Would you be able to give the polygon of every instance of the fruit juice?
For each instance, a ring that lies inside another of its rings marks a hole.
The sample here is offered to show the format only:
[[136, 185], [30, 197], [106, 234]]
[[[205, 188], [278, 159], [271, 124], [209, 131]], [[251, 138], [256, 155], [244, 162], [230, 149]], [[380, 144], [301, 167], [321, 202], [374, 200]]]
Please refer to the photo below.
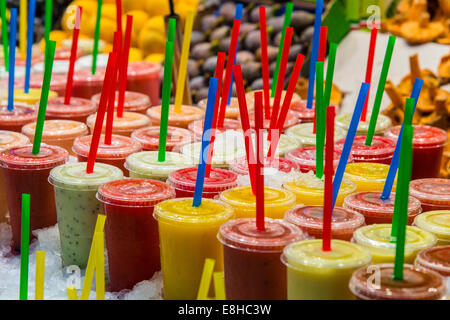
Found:
[[[57, 95], [57, 96], [61, 97], [65, 95], [66, 83], [67, 79], [67, 75], [57, 74], [59, 73], [53, 73], [51, 77], [50, 88], [50, 90], [54, 91]], [[43, 74], [32, 74], [30, 77], [30, 89], [34, 88], [35, 89], [41, 89], [43, 84]], [[23, 85], [19, 85], [17, 88], [23, 89]]]
[[204, 264], [206, 258], [215, 259], [215, 271], [223, 271], [223, 250], [217, 236], [220, 226], [233, 217], [233, 209], [217, 200], [209, 199], [203, 199], [201, 205], [197, 207], [192, 206], [193, 198], [178, 198], [161, 202], [155, 207], [154, 216], [158, 221], [158, 225], [164, 290], [164, 298], [170, 300], [192, 300], [196, 299]]
[[[371, 146], [365, 146], [366, 136], [355, 136], [351, 151], [352, 156], [355, 162], [364, 162], [377, 163], [389, 165], [391, 163], [395, 148], [395, 141], [386, 137], [374, 136]], [[335, 147], [337, 150], [342, 152], [345, 143], [345, 139], [342, 139], [336, 142]]]
[[[384, 187], [388, 173], [389, 169], [389, 165], [381, 164], [377, 163], [363, 162], [357, 163], [351, 163], [347, 164], [344, 175], [344, 177], [350, 180], [356, 184], [357, 188], [356, 192], [371, 191], [382, 191]], [[395, 191], [396, 185], [396, 177], [393, 185], [392, 190]]]
[[[160, 126], [152, 126], [150, 127], [146, 127], [136, 130], [131, 134], [131, 138], [141, 144], [144, 151], [157, 151], [159, 147]], [[186, 129], [175, 127], [169, 126], [167, 131], [166, 146], [166, 151], [177, 151], [184, 145], [192, 142], [194, 136], [192, 132]]]
[[[53, 76], [58, 75], [63, 75], [67, 80], [67, 75], [70, 64], [69, 59], [65, 60], [56, 60], [56, 58], [53, 62], [52, 75], [52, 79], [53, 81]], [[31, 72], [34, 75], [41, 75], [41, 77], [44, 73], [45, 64], [44, 62], [40, 62], [33, 65]], [[74, 70], [77, 71], [80, 69], [76, 64]], [[42, 86], [42, 81], [41, 84]]]
[[[413, 148], [412, 171], [411, 179], [431, 178], [435, 178], [439, 177], [442, 157], [444, 149], [448, 139], [447, 134], [444, 130], [434, 127], [422, 125], [414, 125]], [[397, 139], [400, 131], [400, 126], [396, 126], [386, 131], [385, 136], [395, 140]]]
[[12, 112], [7, 110], [7, 105], [0, 105], [0, 130], [4, 130], [18, 132], [20, 133], [23, 126], [28, 123], [34, 122], [37, 118], [38, 110], [30, 105], [18, 104], [14, 104]]
[[[135, 112], [145, 114], [146, 110], [152, 105], [148, 96], [139, 92], [125, 91], [124, 100], [124, 111], [131, 112]], [[92, 103], [98, 108], [100, 100], [101, 93], [94, 95], [91, 99]], [[118, 104], [118, 99], [119, 93], [117, 90], [115, 93], [115, 99], [114, 104], [115, 110], [117, 110]]]
[[101, 92], [102, 90], [106, 70], [102, 68], [97, 68], [96, 72], [93, 76], [90, 69], [82, 69], [75, 72], [74, 71], [73, 80], [72, 96], [81, 98], [90, 99], [96, 94]]
[[[204, 180], [202, 198], [214, 198], [220, 194], [223, 191], [237, 186], [237, 175], [230, 171], [216, 168], [212, 168], [209, 177], [205, 177]], [[197, 167], [192, 168], [187, 168], [174, 171], [169, 175], [167, 182], [170, 185], [176, 190], [176, 198], [193, 197], [195, 189], [197, 177]]]
[[296, 242], [286, 246], [283, 252], [282, 259], [287, 268], [287, 294], [289, 300], [343, 300], [354, 299], [354, 296], [349, 289], [348, 284], [354, 271], [370, 264], [371, 260], [370, 254], [360, 246], [346, 241], [338, 240], [331, 240], [331, 251], [322, 251], [322, 240], [316, 239]]
[[[25, 93], [23, 88], [18, 88], [14, 90], [14, 102], [33, 106], [34, 107], [39, 101], [40, 103], [41, 95], [41, 89], [39, 88], [31, 88], [30, 86], [29, 93]], [[54, 98], [58, 96], [58, 93], [54, 91], [50, 90], [48, 94], [48, 98]]]
[[[302, 146], [316, 146], [316, 135], [313, 131], [314, 123], [301, 123], [293, 126], [286, 130], [286, 135], [295, 139], [299, 141]], [[346, 137], [347, 133], [344, 129], [335, 126], [334, 140], [337, 141]]]
[[[71, 52], [71, 45], [70, 43], [70, 48], [64, 48], [62, 47], [56, 48], [54, 58], [55, 61], [59, 61], [70, 60]], [[81, 48], [77, 48], [76, 57], [77, 58], [79, 58], [84, 55], [84, 51]]]
[[[283, 172], [288, 173], [294, 170], [295, 171], [299, 169], [298, 165], [294, 162], [284, 158], [275, 157], [273, 158], [264, 157], [263, 163], [265, 168], [275, 168], [279, 171]], [[230, 170], [234, 172], [239, 175], [248, 175], [249, 173], [248, 165], [246, 157], [241, 157], [234, 160], [230, 165]]]
[[430, 179], [420, 179], [414, 180], [410, 182], [410, 195], [416, 198], [421, 201], [423, 212], [441, 210], [450, 210], [450, 179], [428, 178]]
[[[78, 69], [85, 69], [90, 71], [92, 67], [93, 57], [93, 55], [89, 53], [89, 54], [83, 56], [77, 59], [75, 65]], [[100, 53], [97, 55], [96, 62], [96, 67], [102, 69], [106, 68], [108, 60], [109, 55], [105, 53]], [[93, 43], [91, 42], [90, 52], [93, 48]], [[79, 43], [78, 44], [80, 48], [81, 40], [83, 39], [79, 39]], [[82, 49], [86, 52], [85, 48]], [[101, 52], [100, 48], [99, 47], [99, 52]]]
[[[309, 173], [299, 173], [294, 179], [283, 184], [283, 188], [292, 192], [296, 195], [296, 203], [300, 205], [301, 204], [309, 206], [314, 205], [323, 205], [324, 201], [324, 181], [318, 178], [310, 171]], [[336, 201], [335, 206], [341, 208], [345, 197], [352, 193], [356, 192], [356, 185], [351, 181], [344, 178], [342, 181]]]
[[[236, 97], [231, 97], [230, 100], [230, 104], [226, 106], [225, 114], [225, 118], [232, 119], [236, 119], [240, 116], [240, 112], [238, 98]], [[206, 111], [207, 101], [207, 99], [201, 99], [196, 105], [205, 111]], [[247, 108], [248, 112], [254, 110], [254, 106], [253, 103], [249, 104], [248, 102], [247, 104]], [[219, 99], [219, 106], [220, 104], [220, 97]]]
[[[168, 125], [187, 129], [189, 124], [193, 121], [204, 118], [205, 111], [200, 108], [192, 106], [182, 105], [181, 108], [181, 112], [176, 113], [174, 109], [174, 105], [170, 105], [169, 108]], [[153, 126], [159, 126], [161, 117], [161, 106], [155, 106], [148, 109], [146, 113], [150, 119]]]
[[[246, 97], [247, 105], [252, 107], [253, 108], [254, 108], [255, 94], [257, 92], [264, 92], [261, 90], [254, 90], [256, 91], [251, 91], [247, 93], [246, 92]], [[301, 97], [296, 93], [294, 93], [291, 102], [290, 107], [291, 111], [293, 109], [297, 109], [301, 103]], [[283, 90], [281, 94], [280, 105], [280, 110], [284, 101], [287, 91]], [[273, 107], [274, 99], [272, 96], [270, 99], [270, 104], [271, 110]]]
[[[317, 239], [321, 239], [323, 230], [323, 206], [298, 206], [286, 212], [284, 219], [287, 222], [297, 226], [311, 237]], [[351, 240], [354, 231], [364, 225], [364, 217], [359, 213], [349, 211], [339, 207], [335, 207], [332, 214], [332, 238], [349, 241]]]
[[[251, 218], [256, 216], [256, 198], [252, 191], [251, 186], [243, 186], [226, 190], [220, 194], [219, 199], [223, 202], [231, 206], [234, 210], [236, 218]], [[264, 202], [265, 216], [269, 218], [278, 219], [283, 219], [285, 212], [293, 207], [295, 203], [295, 195], [286, 190], [264, 186]]]
[[[450, 246], [438, 246], [434, 247], [420, 251], [417, 256], [415, 262], [415, 266], [420, 266], [424, 268], [432, 270], [438, 273], [442, 276], [447, 278], [447, 282], [449, 281], [450, 273]], [[448, 287], [447, 290], [450, 290]]]
[[162, 72], [162, 68], [160, 64], [153, 63], [145, 61], [141, 61], [137, 62], [131, 62], [128, 64], [127, 77], [127, 90], [143, 93], [149, 97], [152, 105], [156, 106], [160, 104], [160, 89], [161, 85], [160, 76]]
[[9, 210], [12, 233], [13, 247], [16, 251], [20, 251], [21, 231], [22, 193], [30, 194], [31, 203], [30, 210], [30, 240], [34, 238], [32, 231], [38, 229], [46, 228], [57, 224], [56, 213], [55, 200], [52, 188], [48, 181], [49, 172], [55, 167], [64, 164], [68, 158], [68, 154], [66, 150], [62, 148], [43, 144], [40, 148], [40, 152], [36, 155], [32, 154], [32, 145], [27, 145], [6, 150], [0, 153], [0, 164], [3, 169], [5, 187], [7, 204]]
[[[392, 122], [390, 118], [380, 113], [378, 116], [374, 134], [378, 136], [383, 136], [386, 131], [392, 126]], [[344, 113], [336, 116], [335, 121], [336, 126], [340, 127], [347, 131], [348, 131], [353, 114], [348, 113]], [[371, 114], [367, 114], [366, 121], [359, 121], [356, 135], [367, 135], [369, 127]]]
[[[395, 259], [396, 246], [395, 242], [391, 242], [391, 224], [374, 224], [359, 228], [354, 233], [353, 239], [352, 241], [363, 247], [370, 252], [372, 256], [372, 260], [374, 264], [385, 263], [393, 263]], [[404, 255], [405, 263], [413, 263], [416, 256], [419, 251], [428, 248], [433, 247], [437, 241], [436, 237], [432, 234], [419, 228], [411, 226], [406, 226], [406, 232], [405, 253]]]
[[[316, 114], [315, 115], [316, 102], [314, 98], [311, 110], [306, 107], [307, 103], [307, 101], [306, 100], [302, 100], [298, 103], [297, 103], [293, 106], [291, 106], [291, 110], [295, 112], [296, 113], [300, 123], [305, 123], [314, 122]], [[338, 109], [335, 105], [336, 111], [338, 111]]]
[[[366, 225], [388, 223], [392, 223], [395, 198], [395, 193], [392, 192], [389, 199], [384, 200], [380, 198], [382, 193], [379, 191], [363, 191], [365, 192], [360, 192], [349, 195], [344, 199], [343, 207], [350, 211], [362, 214], [365, 218]], [[422, 212], [420, 201], [410, 195], [408, 203], [408, 215], [407, 222], [410, 226], [412, 224], [416, 216]]]
[[[290, 128], [296, 125], [299, 121], [297, 116], [295, 112], [289, 110], [286, 117], [283, 127], [283, 130]], [[255, 127], [255, 111], [250, 111], [248, 115], [249, 119], [250, 127], [254, 129]], [[263, 128], [269, 128], [270, 126], [270, 119], [265, 119], [264, 117], [263, 122]]]
[[[130, 137], [133, 131], [150, 125], [150, 121], [148, 117], [140, 113], [132, 112], [123, 112], [123, 116], [118, 118], [117, 113], [114, 113], [112, 133], [125, 136]], [[96, 113], [89, 116], [86, 122], [92, 134], [95, 124], [97, 115]], [[105, 115], [103, 123], [102, 132], [103, 133], [105, 132], [106, 126], [107, 117]]]
[[64, 102], [64, 97], [57, 97], [48, 99], [46, 113], [46, 119], [51, 120], [61, 119], [77, 121], [81, 122], [86, 123], [87, 117], [97, 111], [97, 106], [95, 105], [89, 100], [81, 98], [71, 97], [70, 104], [66, 105]]
[[154, 206], [159, 203], [175, 197], [175, 190], [163, 182], [145, 179], [123, 179], [106, 183], [99, 188], [97, 197], [102, 204], [106, 216], [105, 231], [106, 246], [108, 257], [110, 289], [116, 292], [125, 289], [131, 289], [139, 282], [151, 279], [154, 273], [161, 269], [157, 221], [153, 218]]
[[[200, 119], [192, 122], [188, 125], [188, 129], [193, 132], [195, 141], [202, 141], [203, 129], [204, 119]], [[238, 120], [225, 118], [224, 120], [224, 124], [222, 128], [216, 128], [214, 132], [217, 134], [221, 133], [227, 130], [235, 130], [237, 131], [241, 130], [241, 122]]]
[[[14, 74], [14, 78], [17, 79], [21, 79], [21, 81], [24, 76], [25, 78], [25, 74], [26, 70], [25, 67], [16, 65], [15, 67]], [[5, 80], [6, 80], [6, 90], [7, 88], [9, 76], [9, 72], [4, 69], [5, 68], [0, 68], [0, 79]]]
[[431, 211], [423, 213], [417, 216], [414, 221], [414, 225], [422, 229], [434, 234], [438, 240], [437, 245], [450, 245], [450, 210], [442, 210], [440, 211]]
[[61, 242], [61, 255], [64, 266], [76, 265], [81, 268], [85, 268], [87, 264], [97, 218], [97, 214], [103, 214], [103, 207], [99, 200], [95, 197], [100, 186], [110, 181], [122, 179], [123, 175], [122, 171], [116, 167], [101, 163], [95, 163], [93, 173], [86, 173], [87, 162], [79, 162], [62, 165], [55, 168], [51, 171], [48, 180], [53, 186], [58, 220], [58, 226]]
[[294, 226], [277, 219], [265, 218], [265, 230], [257, 230], [255, 218], [235, 219], [229, 221], [221, 226], [218, 236], [223, 245], [224, 259], [224, 272], [226, 299], [231, 300], [287, 300], [286, 268], [280, 260], [280, 256], [285, 246], [293, 242], [302, 240], [306, 238], [302, 231]]
[[[302, 147], [298, 148], [288, 151], [285, 155], [286, 159], [296, 163], [300, 171], [304, 173], [307, 173], [311, 171], [316, 172], [316, 146], [309, 146], [307, 147]], [[341, 152], [334, 150], [333, 157], [333, 166], [335, 170], [339, 163]], [[347, 163], [352, 163], [354, 158], [350, 155]], [[325, 159], [324, 161], [324, 167], [325, 165]]]

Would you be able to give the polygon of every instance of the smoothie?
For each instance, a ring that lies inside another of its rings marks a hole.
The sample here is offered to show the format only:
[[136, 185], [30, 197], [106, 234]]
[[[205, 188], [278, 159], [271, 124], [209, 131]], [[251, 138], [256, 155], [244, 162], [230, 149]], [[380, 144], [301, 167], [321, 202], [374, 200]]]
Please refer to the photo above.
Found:
[[[124, 102], [124, 111], [131, 112], [135, 112], [145, 114], [146, 110], [151, 106], [150, 100], [148, 96], [139, 92], [125, 91]], [[94, 95], [91, 99], [92, 103], [98, 108], [100, 100], [101, 93]], [[115, 93], [115, 99], [114, 104], [115, 110], [117, 110], [119, 93], [117, 90]]]
[[440, 211], [432, 211], [426, 212], [417, 216], [414, 221], [414, 225], [435, 235], [438, 241], [436, 245], [450, 245], [450, 210], [442, 210]]
[[[288, 173], [294, 170], [295, 171], [299, 169], [298, 165], [294, 162], [285, 158], [280, 158], [276, 157], [272, 158], [264, 157], [263, 163], [265, 168], [274, 168], [282, 172]], [[249, 173], [248, 165], [246, 157], [241, 157], [234, 160], [230, 165], [230, 170], [234, 172], [239, 175], [248, 175]]]
[[142, 93], [146, 95], [150, 98], [151, 105], [156, 106], [160, 104], [160, 91], [161, 85], [160, 76], [162, 72], [162, 68], [160, 64], [157, 64], [145, 61], [140, 61], [136, 62], [131, 62], [128, 64], [127, 77], [127, 88], [128, 90]]
[[[54, 75], [61, 75], [66, 76], [66, 80], [70, 62], [68, 57], [68, 59], [64, 60], [56, 60], [56, 58], [53, 62], [52, 77], [52, 79]], [[44, 73], [45, 64], [44, 62], [40, 62], [33, 65], [32, 70], [32, 74], [43, 75]], [[74, 71], [78, 71], [80, 68], [75, 65]]]
[[[112, 133], [125, 136], [130, 137], [132, 132], [136, 130], [150, 125], [150, 121], [148, 117], [140, 113], [132, 112], [123, 112], [123, 117], [117, 117], [117, 113], [114, 113]], [[95, 124], [97, 115], [96, 113], [89, 116], [86, 122], [92, 134]], [[106, 116], [105, 116], [102, 129], [102, 133], [104, 133], [106, 128]]]
[[86, 123], [87, 117], [97, 111], [97, 106], [95, 105], [89, 100], [81, 98], [72, 97], [70, 100], [70, 104], [66, 105], [64, 102], [64, 97], [57, 97], [48, 99], [46, 112], [46, 119], [51, 120], [61, 119], [77, 121], [81, 122]]
[[[232, 119], [237, 119], [240, 115], [240, 111], [239, 107], [238, 98], [236, 97], [231, 97], [229, 106], [228, 104], [225, 111], [225, 118]], [[196, 105], [205, 111], [206, 111], [207, 99], [201, 99]], [[249, 112], [255, 109], [254, 108], [253, 102], [249, 105], [247, 101], [247, 108]], [[219, 99], [219, 107], [220, 105], [220, 97]]]
[[103, 82], [105, 77], [105, 69], [97, 68], [96, 72], [93, 76], [90, 69], [82, 69], [75, 72], [74, 71], [73, 80], [72, 96], [81, 98], [90, 99], [96, 94], [101, 92], [103, 86]]
[[[309, 146], [307, 147], [302, 147], [291, 150], [287, 152], [285, 156], [287, 160], [289, 160], [296, 164], [301, 172], [307, 173], [311, 171], [316, 172], [316, 146]], [[340, 160], [341, 152], [334, 150], [333, 159], [333, 163], [334, 169], [336, 169]], [[352, 163], [353, 159], [351, 155], [349, 157], [348, 163]]]
[[[203, 130], [204, 119], [199, 119], [189, 123], [188, 128], [194, 135], [194, 140], [196, 141], [200, 141], [202, 140]], [[224, 124], [222, 128], [217, 128], [214, 130], [215, 134], [219, 134], [227, 130], [233, 130], [237, 131], [241, 130], [241, 122], [238, 120], [225, 118], [224, 120]]]
[[[18, 88], [14, 90], [14, 102], [22, 104], [30, 105], [34, 107], [40, 100], [41, 98], [41, 90], [39, 85], [39, 88], [30, 88], [28, 93], [25, 93], [23, 88]], [[58, 97], [58, 93], [54, 91], [50, 90], [48, 95], [48, 99]]]
[[12, 111], [7, 110], [7, 105], [0, 105], [0, 130], [4, 130], [18, 132], [20, 133], [22, 128], [25, 124], [30, 123], [36, 121], [38, 112], [37, 113], [37, 109], [30, 105], [20, 104], [14, 104], [14, 107]]
[[[392, 122], [390, 118], [382, 114], [379, 114], [377, 120], [375, 131], [375, 135], [379, 136], [383, 136], [386, 131], [392, 126]], [[348, 131], [352, 117], [352, 114], [348, 113], [342, 113], [344, 114], [337, 115], [335, 121], [336, 126], [342, 128], [347, 131]], [[358, 125], [357, 131], [356, 135], [366, 135], [368, 131], [370, 122], [371, 115], [367, 114], [366, 121], [360, 121]]]
[[421, 201], [423, 212], [441, 210], [450, 210], [450, 179], [428, 178], [430, 179], [420, 179], [414, 180], [410, 182], [410, 195], [416, 198]]
[[[255, 97], [255, 93], [258, 92], [262, 92], [262, 90], [258, 90], [254, 91], [251, 91], [246, 94], [246, 98], [247, 104], [250, 107], [254, 108]], [[299, 108], [301, 103], [301, 98], [298, 94], [294, 92], [290, 106], [291, 110], [295, 109], [294, 110]], [[280, 103], [280, 110], [281, 108], [286, 95], [287, 91], [283, 90], [281, 94]], [[270, 105], [271, 109], [273, 108], [274, 100], [273, 96], [270, 99]]]
[[[189, 124], [193, 121], [204, 118], [205, 111], [200, 108], [192, 106], [182, 105], [181, 112], [177, 113], [174, 109], [174, 105], [170, 105], [169, 110], [168, 122], [169, 126], [179, 127], [187, 129]], [[159, 126], [161, 117], [161, 106], [155, 106], [148, 109], [146, 113], [150, 119], [153, 126]]]
[[[299, 141], [302, 146], [316, 146], [316, 135], [313, 131], [314, 123], [301, 123], [293, 126], [286, 130], [286, 135], [295, 139]], [[334, 139], [336, 141], [345, 138], [347, 133], [344, 129], [335, 126]]]
[[[289, 110], [286, 117], [283, 128], [283, 130], [285, 130], [294, 126], [299, 122], [298, 118], [295, 112]], [[255, 127], [255, 111], [250, 111], [248, 115], [249, 117], [250, 127], [254, 129]], [[269, 128], [270, 126], [270, 119], [265, 119], [264, 117], [263, 122], [263, 128]]]
[[[130, 135], [132, 139], [139, 142], [142, 146], [144, 151], [157, 151], [159, 147], [160, 126], [150, 126], [152, 127], [147, 127], [136, 130]], [[166, 151], [178, 151], [183, 145], [191, 143], [193, 140], [193, 133], [186, 129], [175, 127], [169, 126], [167, 131]]]
[[[442, 276], [447, 278], [447, 282], [450, 276], [450, 246], [439, 246], [420, 251], [417, 256], [415, 261], [415, 265], [423, 267], [434, 271], [438, 273]], [[450, 288], [447, 288], [448, 291]]]
[[[391, 163], [395, 148], [395, 141], [386, 137], [374, 136], [371, 146], [365, 146], [366, 136], [355, 136], [351, 150], [351, 154], [355, 162], [364, 162], [377, 163], [389, 165]], [[345, 139], [341, 139], [336, 142], [335, 147], [338, 151], [342, 152], [345, 143]]]
[[[344, 177], [350, 180], [356, 184], [357, 188], [356, 192], [371, 191], [382, 191], [388, 174], [389, 169], [389, 165], [376, 163], [364, 162], [357, 163], [351, 163], [347, 164], [344, 175]], [[392, 191], [396, 191], [395, 190], [397, 183], [395, 178], [393, 186]]]

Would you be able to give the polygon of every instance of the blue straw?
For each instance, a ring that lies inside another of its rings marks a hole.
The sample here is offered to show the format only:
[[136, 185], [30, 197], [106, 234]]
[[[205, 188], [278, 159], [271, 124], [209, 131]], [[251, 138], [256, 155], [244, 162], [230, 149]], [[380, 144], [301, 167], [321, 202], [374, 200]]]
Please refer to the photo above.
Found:
[[30, 0], [29, 5], [28, 17], [27, 38], [27, 46], [26, 61], [25, 78], [24, 91], [25, 93], [29, 93], [30, 82], [31, 64], [32, 50], [34, 30], [34, 23], [36, 3], [36, 0]]
[[[243, 4], [239, 3], [236, 5], [235, 19], [240, 20], [242, 20]], [[232, 87], [234, 80], [234, 73], [232, 73], [231, 81], [230, 84], [229, 95], [227, 103], [227, 105], [231, 105], [230, 104], [232, 93]], [[234, 59], [234, 64], [236, 64], [236, 58], [238, 50], [238, 48], [239, 40], [237, 43], [236, 51]]]
[[14, 108], [14, 91], [15, 69], [15, 55], [16, 43], [17, 13], [17, 8], [11, 8], [10, 13], [10, 26], [9, 49], [9, 73], [8, 78], [9, 76], [8, 83], [8, 103], [7, 110], [11, 112]]
[[317, 0], [316, 3], [315, 17], [314, 26], [313, 40], [310, 61], [309, 77], [307, 99], [307, 109], [311, 109], [313, 101], [314, 95], [314, 88], [316, 68], [316, 62], [318, 58], [318, 54], [320, 38], [320, 34], [321, 20], [323, 8], [323, 0]]
[[[386, 200], [390, 198], [391, 193], [397, 171], [399, 166], [400, 152], [402, 138], [402, 134], [404, 126], [403, 122], [399, 134], [397, 141], [395, 149], [386, 180], [382, 193], [381, 198], [382, 200]], [[412, 98], [416, 101], [414, 103], [413, 116], [415, 111], [420, 94], [422, 86], [424, 81], [421, 79], [416, 78], [413, 87], [410, 98]]]
[[209, 83], [209, 88], [207, 102], [206, 112], [203, 131], [202, 140], [202, 144], [197, 175], [193, 201], [193, 207], [197, 207], [201, 205], [203, 190], [204, 181], [206, 168], [206, 164], [208, 156], [208, 148], [210, 143], [211, 131], [213, 117], [218, 83], [218, 79], [211, 77]]
[[359, 94], [349, 128], [345, 141], [333, 182], [333, 208], [334, 208], [343, 177], [351, 150], [356, 133], [358, 125], [368, 92], [369, 88], [369, 83], [362, 83]]

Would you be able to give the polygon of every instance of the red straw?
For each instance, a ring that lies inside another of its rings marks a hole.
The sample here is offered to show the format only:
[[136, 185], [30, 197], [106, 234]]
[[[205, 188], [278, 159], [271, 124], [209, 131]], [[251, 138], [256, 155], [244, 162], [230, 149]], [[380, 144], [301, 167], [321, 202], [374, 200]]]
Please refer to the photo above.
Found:
[[[377, 31], [379, 30], [375, 27], [373, 27], [371, 31], [371, 36], [369, 50], [368, 58], [367, 62], [366, 73], [365, 82], [369, 84], [370, 86], [372, 76], [374, 60], [374, 57], [376, 45]], [[361, 121], [366, 121], [368, 103], [369, 99], [369, 92], [368, 92], [363, 110], [361, 116]], [[369, 86], [369, 90], [370, 92], [370, 88]]]
[[123, 115], [124, 104], [126, 87], [127, 85], [127, 75], [129, 55], [133, 19], [133, 15], [127, 15], [127, 19], [126, 26], [124, 46], [122, 51], [120, 64], [119, 71], [119, 93], [118, 98], [117, 117], [122, 117]]
[[80, 29], [80, 23], [82, 11], [82, 7], [78, 7], [76, 14], [75, 27], [73, 31], [73, 35], [69, 67], [66, 84], [64, 104], [69, 105], [70, 103], [72, 91], [73, 83], [73, 78], [75, 62], [77, 55], [78, 41]]
[[262, 172], [264, 166], [263, 166], [262, 162], [264, 157], [263, 152], [263, 143], [261, 134], [263, 129], [263, 113], [262, 92], [260, 91], [255, 93], [255, 119], [256, 139], [255, 143], [256, 147], [256, 224], [257, 230], [261, 231], [265, 231], [264, 218], [264, 176]]
[[211, 167], [215, 137], [215, 131], [217, 124], [218, 109], [219, 105], [221, 89], [223, 75], [223, 71], [225, 63], [225, 52], [219, 52], [217, 58], [216, 68], [214, 77], [218, 79], [217, 91], [216, 96], [211, 132], [210, 144], [208, 148], [208, 152], [209, 152], [206, 165], [205, 178], [210, 176]]
[[265, 119], [270, 119], [270, 94], [269, 71], [268, 48], [267, 34], [266, 17], [266, 9], [264, 6], [260, 6], [259, 9], [260, 33], [261, 43], [261, 56], [262, 74], [264, 97], [264, 101]]
[[334, 105], [327, 108], [326, 127], [325, 168], [325, 177], [324, 196], [323, 219], [323, 231], [322, 240], [323, 238], [322, 247], [322, 251], [331, 251], [331, 235], [332, 221], [333, 199], [333, 167], [334, 145], [334, 131], [335, 109]]
[[[319, 50], [318, 53], [318, 62], [324, 62], [325, 60], [326, 51], [327, 35], [327, 27], [322, 26], [320, 30]], [[314, 111], [314, 121], [313, 132], [315, 135], [316, 131], [316, 116], [317, 104], [316, 107]]]
[[[91, 142], [87, 163], [86, 172], [89, 174], [93, 172], [95, 162], [101, 134], [105, 112], [106, 112], [107, 101], [108, 99], [107, 90], [102, 90], [99, 103], [99, 107], [98, 109]], [[117, 62], [117, 53], [113, 52], [109, 54], [107, 66], [105, 74], [105, 79], [110, 79], [112, 75], [113, 69]], [[105, 86], [110, 82], [106, 81]]]
[[241, 20], [234, 19], [231, 38], [226, 67], [224, 82], [222, 88], [223, 88], [222, 93], [220, 104], [217, 127], [222, 129], [224, 121], [226, 108], [231, 82], [234, 61], [233, 57], [235, 57], [238, 43]]
[[247, 162], [249, 169], [249, 174], [253, 193], [256, 195], [256, 178], [255, 180], [256, 172], [253, 149], [251, 138], [251, 133], [248, 114], [244, 88], [242, 76], [241, 65], [233, 65], [234, 79], [237, 91], [237, 95], [239, 104], [241, 123], [244, 134], [245, 145], [247, 158]]
[[[122, 31], [122, 0], [116, 0], [116, 19], [117, 31], [123, 32]], [[120, 40], [122, 40], [121, 38]]]

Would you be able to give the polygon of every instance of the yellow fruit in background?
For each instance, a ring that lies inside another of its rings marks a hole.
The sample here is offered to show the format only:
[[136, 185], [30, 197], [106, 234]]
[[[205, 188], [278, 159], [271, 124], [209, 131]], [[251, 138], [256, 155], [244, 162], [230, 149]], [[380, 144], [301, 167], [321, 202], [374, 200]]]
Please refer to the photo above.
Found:
[[137, 48], [130, 48], [129, 55], [129, 62], [143, 61], [143, 54], [141, 50]]
[[154, 63], [162, 63], [164, 60], [164, 54], [160, 53], [154, 53], [147, 56], [146, 55], [145, 61], [151, 62]]
[[145, 2], [145, 9], [147, 13], [151, 16], [162, 15], [166, 15], [170, 14], [170, 10], [169, 1], [159, 1], [151, 0]]
[[115, 21], [116, 19], [116, 5], [114, 4], [104, 4], [104, 2], [102, 6], [101, 17], [103, 18], [107, 18]]
[[104, 48], [102, 52], [106, 54], [112, 52], [113, 48], [113, 45], [111, 43], [107, 43]]
[[[136, 10], [145, 10], [145, 2], [141, 0], [122, 0], [122, 8], [123, 12], [128, 13], [129, 11]], [[160, 0], [146, 0], [145, 1], [149, 2], [158, 1], [162, 1]], [[163, 1], [165, 0], [161, 0]]]
[[132, 45], [137, 46], [138, 43], [139, 33], [142, 29], [149, 18], [148, 14], [144, 11], [140, 10], [133, 10], [128, 12], [127, 13], [127, 14], [122, 16], [122, 24], [123, 34], [125, 33], [126, 25], [126, 15], [132, 15], [133, 17], [132, 32]]
[[145, 30], [145, 29], [140, 32], [138, 42], [138, 47], [147, 55], [153, 53], [163, 53], [165, 48], [165, 38], [164, 34], [158, 33], [154, 31], [150, 30]]
[[[101, 18], [100, 21], [100, 29], [99, 38], [107, 42], [112, 43], [113, 41], [114, 36], [114, 32], [116, 29], [116, 22], [113, 20], [105, 18]], [[94, 31], [95, 29], [96, 18], [97, 17], [93, 16], [91, 18], [91, 22], [93, 25]]]
[[165, 35], [165, 26], [164, 17], [160, 15], [159, 16], [155, 16], [151, 18], [147, 21], [143, 27], [143, 29], [147, 30], [148, 31], [153, 31], [160, 34]]
[[93, 30], [94, 27], [91, 28], [89, 21], [91, 16], [96, 14], [97, 5], [97, 1], [81, 0], [76, 0], [71, 3], [66, 9], [63, 16], [61, 21], [61, 25], [63, 30], [68, 31], [72, 30], [75, 23], [75, 18], [77, 6], [81, 6], [83, 8], [82, 11], [81, 26], [80, 33], [89, 34], [91, 29]]
[[[56, 41], [56, 48], [57, 48], [61, 47], [62, 43], [62, 41], [66, 39], [71, 37], [71, 34], [72, 33], [59, 30], [52, 30], [50, 33], [50, 40], [55, 41]], [[43, 52], [45, 52], [45, 39], [42, 39], [39, 43], [40, 50]]]

